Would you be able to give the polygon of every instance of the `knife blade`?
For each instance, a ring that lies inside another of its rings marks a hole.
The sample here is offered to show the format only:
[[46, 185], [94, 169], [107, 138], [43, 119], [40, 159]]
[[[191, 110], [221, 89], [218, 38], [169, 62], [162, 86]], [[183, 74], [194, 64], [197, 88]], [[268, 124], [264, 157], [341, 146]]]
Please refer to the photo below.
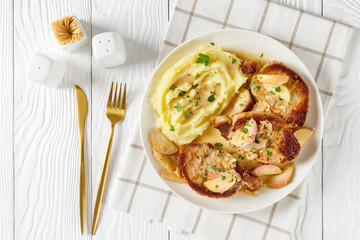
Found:
[[77, 102], [78, 116], [79, 126], [80, 148], [80, 214], [81, 230], [82, 236], [84, 232], [85, 212], [85, 204], [86, 200], [85, 195], [86, 182], [85, 175], [85, 170], [84, 147], [84, 131], [86, 119], [87, 111], [88, 109], [86, 96], [82, 89], [77, 85], [75, 85], [76, 91]]

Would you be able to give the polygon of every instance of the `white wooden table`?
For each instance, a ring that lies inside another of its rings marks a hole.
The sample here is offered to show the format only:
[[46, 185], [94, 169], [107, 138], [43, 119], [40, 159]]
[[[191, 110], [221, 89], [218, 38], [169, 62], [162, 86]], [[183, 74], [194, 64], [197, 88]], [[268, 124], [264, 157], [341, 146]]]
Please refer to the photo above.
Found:
[[[161, 227], [115, 211], [105, 204], [100, 218], [96, 236], [89, 236], [91, 217], [110, 127], [104, 113], [110, 80], [129, 82], [129, 105], [126, 120], [116, 129], [113, 154], [110, 169], [110, 178], [115, 176], [120, 157], [124, 150], [123, 143], [127, 139], [118, 137], [120, 131], [129, 132], [134, 123], [127, 119], [133, 119], [140, 110], [130, 107], [140, 100], [131, 98], [131, 92], [144, 90], [131, 88], [131, 81], [142, 81], [145, 85], [152, 71], [174, 4], [173, 0], [125, 0], [121, 1], [109, 0], [0, 0], [0, 54], [1, 58], [0, 107], [0, 240], [23, 239], [181, 239], [196, 238], [168, 231]], [[308, 189], [307, 211], [303, 222], [297, 226], [304, 239], [360, 239], [360, 147], [359, 143], [360, 135], [360, 72], [358, 68], [360, 63], [360, 45], [354, 42], [350, 53], [359, 58], [354, 62], [346, 62], [326, 120], [321, 159], [317, 161], [307, 179]], [[82, 87], [87, 94], [89, 110], [86, 128], [87, 193], [87, 234], [81, 237], [79, 220], [78, 193], [79, 152], [76, 98], [74, 88], [65, 88], [57, 90], [41, 87], [26, 80], [24, 69], [31, 55], [36, 52], [52, 53], [69, 61], [66, 83], [74, 81]], [[105, 70], [97, 67], [92, 58], [90, 44], [73, 54], [67, 53], [59, 48], [54, 39], [50, 27], [50, 21], [72, 12], [85, 22], [85, 27], [90, 36], [107, 31], [118, 31], [125, 37], [129, 60], [125, 66]], [[360, 0], [282, 0], [281, 2], [321, 15], [360, 27]], [[360, 39], [357, 34], [357, 43]]]

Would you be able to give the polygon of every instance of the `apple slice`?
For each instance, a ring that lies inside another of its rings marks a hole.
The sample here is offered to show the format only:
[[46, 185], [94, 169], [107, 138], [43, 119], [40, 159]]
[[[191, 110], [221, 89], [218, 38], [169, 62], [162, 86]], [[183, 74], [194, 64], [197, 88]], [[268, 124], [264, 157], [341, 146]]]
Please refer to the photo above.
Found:
[[160, 128], [157, 128], [151, 133], [150, 138], [153, 145], [153, 148], [160, 153], [164, 155], [170, 155], [174, 154], [178, 151], [178, 147], [170, 140], [163, 134]]
[[225, 173], [221, 173], [220, 176], [208, 181], [206, 181], [203, 183], [206, 188], [211, 191], [217, 193], [222, 193], [228, 190], [235, 185], [236, 182], [240, 180], [238, 178], [235, 172], [226, 172]]
[[265, 148], [268, 140], [264, 139], [261, 139], [259, 143], [255, 143], [255, 142], [245, 145], [239, 148], [247, 152], [251, 152], [250, 151], [255, 149], [256, 150], [262, 149]]
[[264, 165], [261, 165], [254, 168], [251, 172], [254, 176], [270, 175], [277, 174], [281, 173], [281, 169], [278, 167], [273, 165], [269, 165], [268, 164]]
[[280, 188], [285, 186], [292, 180], [294, 172], [294, 162], [289, 163], [291, 164], [286, 165], [282, 173], [271, 177], [267, 183], [267, 186], [271, 188]]
[[298, 141], [300, 145], [300, 146], [304, 146], [303, 145], [310, 137], [314, 132], [314, 130], [309, 128], [304, 127], [299, 129], [294, 132], [294, 135]]
[[255, 141], [255, 137], [257, 133], [258, 129], [256, 121], [252, 118], [250, 120], [246, 122], [244, 127], [239, 129], [234, 133], [229, 136], [231, 143], [239, 147], [244, 147], [249, 144], [254, 142]]
[[272, 85], [264, 84], [264, 87], [268, 90], [266, 91], [270, 92], [276, 96], [280, 98], [278, 99], [286, 102], [289, 102], [291, 99], [290, 90], [284, 85], [276, 86]]
[[287, 83], [289, 79], [289, 76], [285, 75], [262, 75], [258, 74], [260, 75], [256, 75], [256, 78], [261, 82], [264, 84], [274, 85], [277, 86]]
[[186, 181], [187, 180], [183, 177], [182, 176], [180, 177], [171, 172], [170, 172], [167, 170], [166, 169], [162, 169], [161, 173], [160, 171], [160, 176], [167, 180], [179, 183], [185, 183]]
[[251, 97], [251, 95], [248, 89], [242, 88], [241, 89], [238, 95], [236, 95], [232, 101], [231, 105], [229, 105], [229, 108], [231, 108], [231, 110], [229, 114], [227, 115], [232, 116], [235, 114], [243, 112], [247, 110], [253, 105], [253, 101]]

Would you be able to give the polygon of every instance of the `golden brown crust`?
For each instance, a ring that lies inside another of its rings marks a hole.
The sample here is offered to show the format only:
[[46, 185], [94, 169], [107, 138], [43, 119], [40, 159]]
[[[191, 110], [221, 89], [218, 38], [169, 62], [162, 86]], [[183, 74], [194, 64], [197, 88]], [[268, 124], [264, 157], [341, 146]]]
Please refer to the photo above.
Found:
[[188, 144], [180, 146], [180, 154], [178, 159], [178, 163], [181, 171], [183, 175], [186, 179], [189, 186], [199, 194], [214, 198], [227, 198], [236, 195], [239, 189], [242, 185], [241, 181], [236, 182], [233, 187], [222, 193], [213, 192], [207, 189], [203, 184], [208, 176], [207, 168], [211, 168], [211, 164], [209, 162], [211, 158], [205, 156], [209, 153], [215, 153], [216, 155], [223, 154], [223, 152], [219, 150], [214, 148], [211, 144]]
[[259, 65], [257, 61], [249, 60], [245, 60], [243, 64], [241, 66], [241, 70], [243, 74], [249, 77], [250, 76], [254, 74], [258, 71], [259, 67]]
[[277, 98], [266, 98], [267, 91], [263, 86], [261, 89], [262, 83], [256, 79], [256, 75], [251, 79], [254, 83], [254, 87], [251, 87], [251, 92], [255, 97], [260, 104], [267, 104], [271, 112], [279, 116], [284, 119], [287, 123], [293, 127], [299, 126], [303, 126], [304, 122], [305, 122], [308, 109], [309, 96], [309, 92], [308, 88], [306, 84], [300, 76], [300, 75], [280, 62], [272, 62], [265, 65], [257, 74], [270, 75], [285, 75], [289, 76], [289, 81], [284, 85], [290, 90], [291, 98], [290, 102], [286, 105]]

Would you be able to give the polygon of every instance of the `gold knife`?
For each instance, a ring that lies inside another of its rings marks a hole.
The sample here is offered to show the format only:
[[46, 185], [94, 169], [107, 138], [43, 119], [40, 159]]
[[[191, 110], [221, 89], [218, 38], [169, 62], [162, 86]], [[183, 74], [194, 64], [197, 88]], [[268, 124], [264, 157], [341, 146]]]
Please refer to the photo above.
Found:
[[84, 147], [84, 131], [87, 112], [88, 108], [87, 103], [86, 96], [82, 89], [77, 85], [75, 85], [76, 89], [77, 104], [78, 112], [79, 129], [80, 143], [80, 212], [81, 230], [82, 236], [84, 232], [85, 212], [85, 204], [86, 200], [85, 195], [86, 182], [85, 175], [85, 170]]

